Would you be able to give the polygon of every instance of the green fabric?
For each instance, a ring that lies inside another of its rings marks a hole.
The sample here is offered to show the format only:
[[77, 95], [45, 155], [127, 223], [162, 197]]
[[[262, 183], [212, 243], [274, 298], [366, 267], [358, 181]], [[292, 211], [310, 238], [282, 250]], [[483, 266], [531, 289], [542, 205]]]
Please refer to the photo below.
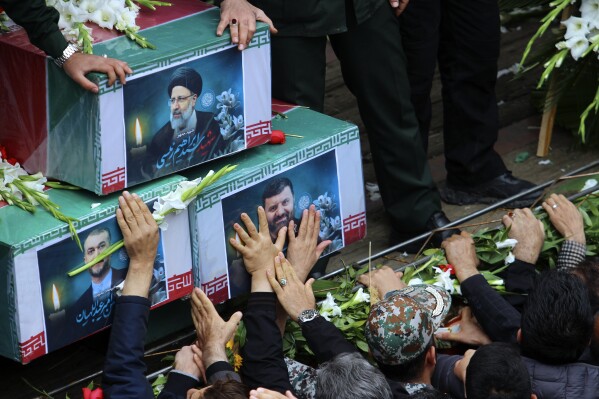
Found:
[[52, 57], [55, 58], [59, 57], [67, 46], [67, 42], [64, 38], [58, 27], [59, 13], [53, 7], [47, 7], [44, 0], [0, 0], [0, 5], [11, 19], [26, 30], [30, 40], [33, 44]]

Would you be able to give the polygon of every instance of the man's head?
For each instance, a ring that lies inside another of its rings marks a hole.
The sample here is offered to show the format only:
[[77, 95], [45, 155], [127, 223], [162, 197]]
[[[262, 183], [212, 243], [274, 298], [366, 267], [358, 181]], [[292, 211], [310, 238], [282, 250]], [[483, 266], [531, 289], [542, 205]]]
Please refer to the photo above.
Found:
[[554, 364], [564, 364], [576, 361], [588, 345], [593, 329], [593, 318], [587, 289], [579, 278], [567, 272], [554, 270], [542, 273], [539, 277], [534, 288], [529, 295], [522, 314], [521, 329], [518, 334], [523, 355], [545, 363]]
[[[111, 245], [111, 239], [110, 230], [106, 228], [98, 228], [91, 231], [87, 236], [83, 243], [84, 257], [84, 263], [88, 263], [94, 259]], [[110, 255], [87, 270], [93, 278], [100, 279], [106, 275], [110, 268]]]
[[511, 344], [503, 343], [493, 343], [481, 347], [476, 351], [470, 360], [466, 370], [465, 390], [468, 399], [531, 399], [532, 389], [529, 373], [522, 361], [518, 349]]
[[195, 108], [195, 104], [198, 96], [201, 92], [202, 88], [202, 79], [198, 72], [191, 68], [186, 67], [176, 69], [170, 80], [167, 91], [169, 96], [170, 110], [170, 116], [171, 126], [174, 130], [178, 130], [186, 126]]
[[343, 353], [330, 360], [320, 365], [317, 371], [317, 382], [316, 395], [317, 399], [351, 399], [356, 398], [371, 399], [391, 399], [393, 395], [384, 375], [377, 368], [372, 365], [358, 353]]
[[435, 362], [435, 352], [433, 344], [433, 335], [447, 314], [451, 303], [451, 298], [447, 292], [435, 286], [425, 285], [417, 285], [398, 290], [390, 297], [373, 305], [366, 324], [365, 335], [371, 352], [384, 374], [405, 382], [419, 382], [432, 372]]
[[294, 219], [294, 197], [293, 186], [290, 180], [284, 177], [279, 177], [271, 180], [265, 188], [262, 197], [263, 205], [267, 218], [270, 234], [273, 241], [276, 240], [279, 230], [283, 227], [288, 226], [289, 222]]
[[187, 398], [192, 399], [245, 399], [249, 397], [249, 388], [244, 384], [235, 380], [227, 379], [229, 380], [218, 380], [213, 384], [201, 389], [190, 389], [187, 393]]

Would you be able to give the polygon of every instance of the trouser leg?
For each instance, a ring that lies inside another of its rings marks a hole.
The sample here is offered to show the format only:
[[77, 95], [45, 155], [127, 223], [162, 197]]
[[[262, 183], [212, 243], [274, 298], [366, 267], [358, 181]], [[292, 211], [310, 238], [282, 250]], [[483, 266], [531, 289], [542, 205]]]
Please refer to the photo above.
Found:
[[419, 127], [410, 99], [409, 84], [405, 66], [406, 62], [400, 39], [399, 23], [388, 4], [383, 4], [370, 19], [357, 26], [353, 26], [345, 33], [330, 36], [332, 46], [341, 63], [343, 77], [349, 89], [357, 98], [360, 114], [368, 134], [375, 169], [384, 205], [394, 227], [397, 231], [416, 232], [423, 230], [427, 221], [433, 213], [441, 209], [438, 193], [431, 177], [426, 154], [421, 143]]
[[495, 91], [500, 40], [499, 8], [496, 0], [475, 0], [466, 2], [458, 0], [442, 0], [439, 54], [439, 67], [441, 72], [444, 116], [444, 141], [448, 183], [467, 186], [484, 182], [502, 174], [507, 170], [501, 158], [493, 147], [497, 140], [498, 128], [498, 112]]
[[425, 150], [427, 151], [432, 112], [431, 100], [430, 96], [437, 59], [439, 40], [439, 31], [441, 16], [441, 0], [412, 0], [400, 17], [401, 38], [407, 61], [407, 69], [410, 85], [412, 102], [420, 128], [421, 136]]
[[309, 38], [305, 37], [277, 37], [276, 35], [271, 37], [272, 71], [272, 84], [273, 98], [308, 107], [319, 112], [323, 112], [324, 106], [326, 59], [326, 37]]

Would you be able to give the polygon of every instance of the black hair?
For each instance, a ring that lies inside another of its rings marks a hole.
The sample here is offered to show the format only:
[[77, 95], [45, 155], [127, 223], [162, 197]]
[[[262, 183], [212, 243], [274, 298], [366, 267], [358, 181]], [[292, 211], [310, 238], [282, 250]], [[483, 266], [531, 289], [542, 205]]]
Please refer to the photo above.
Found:
[[289, 187], [292, 194], [293, 194], [293, 187], [292, 183], [288, 178], [284, 177], [278, 177], [273, 179], [268, 183], [263, 192], [262, 197], [263, 205], [266, 199], [274, 196], [279, 194], [287, 187]]
[[532, 391], [530, 376], [526, 367], [522, 361], [518, 348], [512, 344], [496, 342], [480, 347], [473, 355], [466, 370], [466, 379], [465, 383], [466, 395], [468, 399], [530, 399]]
[[593, 312], [595, 313], [599, 311], [599, 257], [589, 257], [582, 262], [576, 267], [569, 269], [572, 273], [581, 279], [586, 286], [588, 290], [590, 302]]
[[421, 375], [424, 370], [427, 353], [433, 344], [432, 345], [432, 340], [426, 347], [423, 352], [409, 362], [397, 365], [390, 365], [377, 362], [380, 369], [387, 377], [403, 382], [407, 382], [415, 380]]
[[427, 387], [415, 393], [410, 395], [410, 399], [452, 399], [452, 396], [446, 393], [444, 393], [436, 389]]
[[587, 288], [579, 278], [569, 273], [557, 270], [552, 270], [543, 273], [538, 277], [534, 289], [530, 292], [522, 314], [521, 325], [521, 347], [523, 355], [548, 364], [561, 364], [575, 362], [581, 355], [588, 345], [593, 331], [593, 317]]

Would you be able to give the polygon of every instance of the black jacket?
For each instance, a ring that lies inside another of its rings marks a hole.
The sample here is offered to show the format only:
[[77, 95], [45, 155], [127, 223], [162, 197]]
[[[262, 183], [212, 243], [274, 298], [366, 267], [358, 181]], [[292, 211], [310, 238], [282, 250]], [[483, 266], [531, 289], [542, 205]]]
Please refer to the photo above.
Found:
[[57, 10], [52, 7], [47, 7], [44, 0], [0, 0], [0, 7], [4, 8], [7, 14], [14, 22], [23, 27], [26, 31], [32, 44], [33, 44], [54, 58], [61, 56], [68, 43], [59, 29], [57, 24], [60, 16]]

